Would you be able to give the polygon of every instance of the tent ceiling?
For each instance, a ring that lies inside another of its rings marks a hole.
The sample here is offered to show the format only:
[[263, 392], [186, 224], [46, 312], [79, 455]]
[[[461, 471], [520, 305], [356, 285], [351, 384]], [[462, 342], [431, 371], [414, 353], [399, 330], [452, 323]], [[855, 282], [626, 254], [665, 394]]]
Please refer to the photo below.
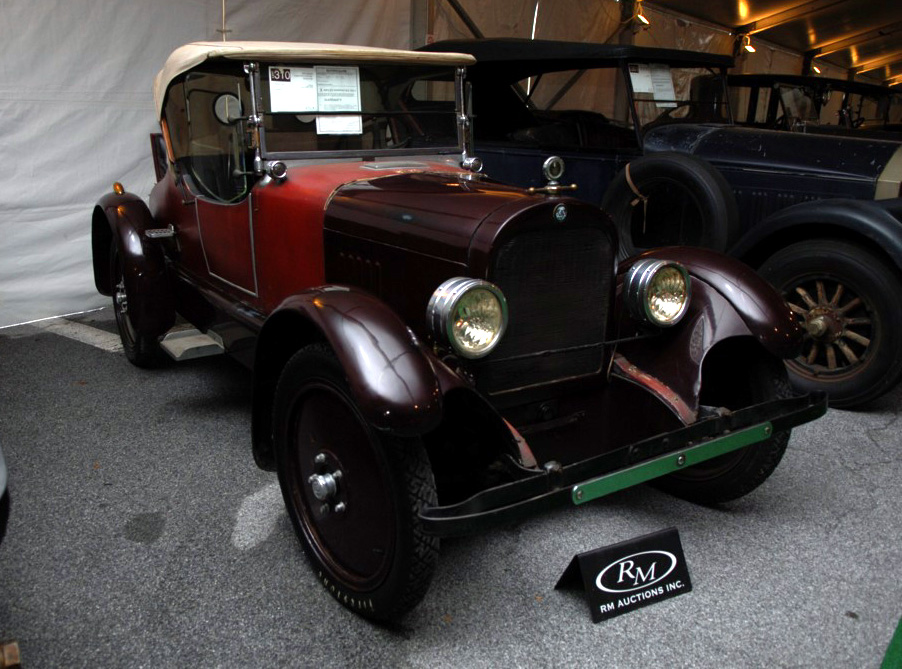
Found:
[[902, 83], [902, 2], [891, 0], [734, 0], [728, 2], [712, 2], [708, 0], [650, 0], [649, 4], [725, 27], [733, 32], [749, 34], [794, 52], [812, 55], [859, 74], [890, 83]]

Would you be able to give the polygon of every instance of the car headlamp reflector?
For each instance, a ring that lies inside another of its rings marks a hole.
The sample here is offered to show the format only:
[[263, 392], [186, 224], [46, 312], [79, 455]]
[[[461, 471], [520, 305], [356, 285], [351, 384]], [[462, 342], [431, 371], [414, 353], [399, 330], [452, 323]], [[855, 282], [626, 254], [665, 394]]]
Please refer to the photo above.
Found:
[[483, 357], [497, 346], [506, 329], [508, 318], [507, 303], [500, 289], [495, 285], [483, 280], [463, 277], [456, 277], [443, 282], [431, 296], [427, 309], [427, 323], [437, 341], [448, 344], [462, 357], [473, 359]]
[[687, 271], [678, 263], [650, 258], [645, 258], [634, 264], [628, 272], [624, 282], [623, 291], [628, 309], [633, 317], [640, 321], [663, 327], [672, 326], [679, 322], [685, 314], [690, 300], [690, 280]]

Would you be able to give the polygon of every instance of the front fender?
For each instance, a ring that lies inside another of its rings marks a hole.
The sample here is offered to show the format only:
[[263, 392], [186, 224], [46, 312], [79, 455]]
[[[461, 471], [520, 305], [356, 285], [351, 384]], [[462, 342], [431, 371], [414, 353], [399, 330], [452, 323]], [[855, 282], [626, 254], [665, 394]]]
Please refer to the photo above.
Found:
[[[708, 249], [689, 247], [670, 247], [648, 251], [640, 257], [652, 257], [680, 262], [693, 278], [693, 291], [699, 281], [725, 299], [734, 312], [732, 317], [726, 310], [718, 315], [717, 320], [729, 322], [737, 316], [752, 335], [772, 354], [783, 359], [795, 357], [799, 353], [803, 332], [788, 305], [774, 288], [746, 264], [717, 252]], [[729, 329], [732, 325], [724, 324]]]
[[123, 276], [129, 307], [128, 316], [136, 330], [147, 336], [160, 336], [171, 328], [175, 320], [175, 308], [171, 277], [167, 269], [163, 252], [159, 245], [145, 236], [146, 230], [158, 227], [145, 203], [134, 194], [113, 192], [106, 195], [97, 202], [92, 219], [92, 244], [95, 285], [101, 294], [112, 295], [115, 289], [111, 284], [110, 255], [112, 243], [116, 244], [123, 266]]
[[[692, 297], [687, 315], [676, 326], [660, 331], [657, 336], [629, 341], [620, 345], [614, 362], [619, 372], [657, 395], [685, 423], [693, 422], [698, 414], [703, 362], [708, 353], [719, 343], [735, 337], [751, 337], [776, 358], [786, 359], [797, 355], [802, 343], [802, 330], [786, 304], [775, 290], [745, 264], [716, 252], [700, 248], [671, 247], [647, 251], [636, 258], [651, 257], [679, 262], [686, 268], [691, 277]], [[618, 270], [624, 272], [629, 268], [630, 262]]]
[[328, 343], [344, 369], [352, 395], [365, 418], [377, 429], [404, 435], [418, 435], [437, 428], [442, 418], [442, 385], [426, 351], [399, 317], [382, 301], [366, 292], [342, 286], [326, 286], [294, 295], [285, 300], [267, 319], [258, 338], [254, 364], [255, 380], [253, 419], [254, 451], [258, 464], [268, 467], [272, 438], [271, 414], [276, 384], [282, 369], [292, 355], [306, 345], [319, 341]]

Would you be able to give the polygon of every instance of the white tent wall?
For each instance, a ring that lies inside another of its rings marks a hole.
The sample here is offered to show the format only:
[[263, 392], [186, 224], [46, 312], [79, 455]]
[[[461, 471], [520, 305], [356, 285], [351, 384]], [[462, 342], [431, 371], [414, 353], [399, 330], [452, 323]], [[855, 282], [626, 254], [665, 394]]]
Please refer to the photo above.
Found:
[[[91, 309], [109, 303], [94, 290], [90, 241], [91, 212], [96, 200], [118, 180], [130, 191], [146, 199], [154, 180], [148, 134], [158, 129], [151, 91], [152, 78], [173, 48], [190, 41], [221, 39], [222, 0], [42, 0], [0, 0], [0, 41], [4, 46], [0, 69], [0, 146], [3, 168], [0, 174], [0, 327]], [[228, 0], [226, 25], [229, 39], [312, 41], [406, 48], [410, 45], [411, 0]]]
[[[533, 0], [494, 0], [487, 2], [480, 0], [460, 0], [459, 4], [486, 37], [512, 37], [582, 41], [605, 42], [620, 26], [620, 5], [612, 0], [541, 0], [537, 3]], [[470, 38], [474, 36], [450, 4], [442, 0], [429, 0], [430, 10], [429, 16], [430, 40]]]

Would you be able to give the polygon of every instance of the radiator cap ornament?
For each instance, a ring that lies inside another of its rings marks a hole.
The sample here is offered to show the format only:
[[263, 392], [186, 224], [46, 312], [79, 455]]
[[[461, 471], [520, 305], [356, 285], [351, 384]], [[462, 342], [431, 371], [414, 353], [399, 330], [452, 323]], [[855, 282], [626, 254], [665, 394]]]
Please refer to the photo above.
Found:
[[[563, 185], [558, 181], [562, 178], [564, 171], [564, 163], [563, 159], [557, 156], [551, 156], [544, 161], [542, 168], [543, 177], [547, 180], [547, 185], [540, 187], [529, 187], [527, 190], [530, 194], [543, 193], [554, 195], [567, 190], [577, 190], [577, 184]], [[555, 216], [556, 220], [562, 220], [557, 218], [557, 210], [555, 210]]]

